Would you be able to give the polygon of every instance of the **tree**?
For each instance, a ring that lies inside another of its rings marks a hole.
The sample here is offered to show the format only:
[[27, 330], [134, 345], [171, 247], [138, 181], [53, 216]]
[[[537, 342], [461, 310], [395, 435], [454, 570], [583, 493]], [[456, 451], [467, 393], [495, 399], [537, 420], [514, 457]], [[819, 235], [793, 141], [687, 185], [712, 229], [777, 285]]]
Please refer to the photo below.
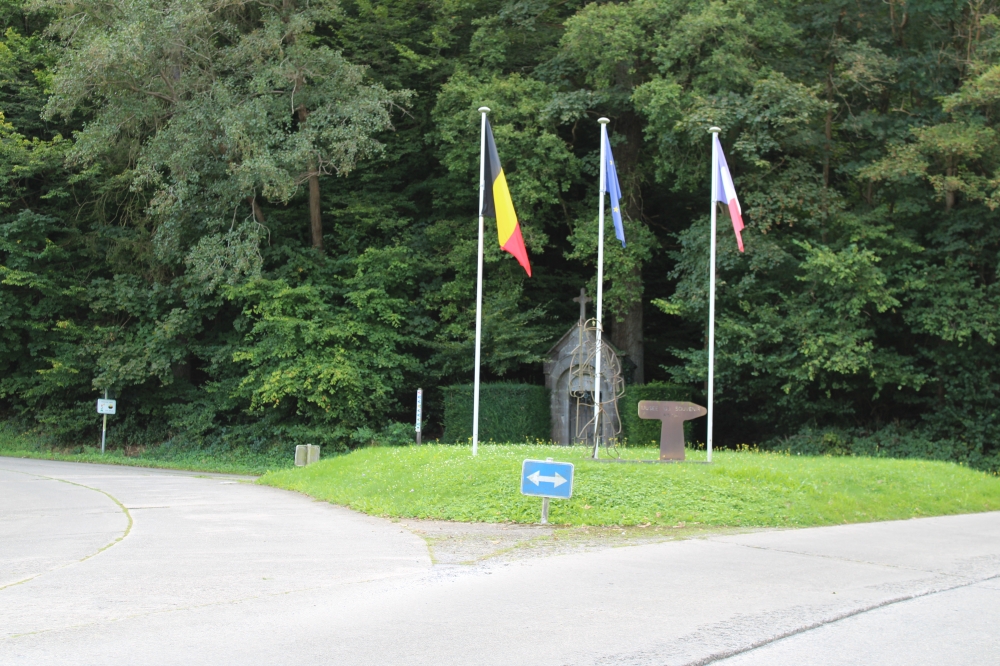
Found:
[[5, 123], [0, 128], [0, 406], [4, 416], [29, 416], [64, 438], [85, 431], [93, 389], [118, 388], [130, 418], [119, 441], [214, 444], [320, 441], [342, 447], [393, 419], [410, 420], [403, 398], [420, 385], [469, 381], [472, 356], [479, 106], [487, 104], [535, 270], [531, 280], [488, 243], [484, 363], [488, 376], [540, 381], [540, 355], [578, 316], [570, 298], [595, 277], [598, 116], [612, 117], [611, 138], [625, 190], [627, 250], [606, 239], [608, 336], [637, 363], [636, 380], [670, 378], [696, 388], [706, 379], [709, 126], [718, 124], [744, 208], [747, 254], [740, 255], [725, 230], [720, 236], [717, 324], [717, 442], [952, 458], [995, 469], [998, 459], [1000, 380], [998, 262], [998, 18], [994, 1], [637, 0], [580, 4], [513, 0], [280, 3], [229, 0], [44, 2], [41, 13], [25, 14], [19, 0], [1, 3], [0, 86]]
[[[318, 42], [313, 34], [317, 21], [332, 19], [335, 6], [328, 2], [270, 4], [265, 2], [200, 0], [118, 3], [97, 0], [71, 3], [53, 2], [47, 5], [62, 12], [54, 28], [69, 46], [57, 70], [46, 112], [49, 118], [84, 110], [92, 116], [78, 136], [71, 162], [83, 166], [114, 159], [124, 181], [144, 196], [147, 205], [134, 214], [152, 218], [158, 252], [164, 261], [177, 261], [186, 250], [190, 261], [202, 256], [197, 244], [210, 243], [215, 250], [220, 229], [233, 229], [241, 208], [249, 207], [253, 215], [244, 224], [244, 236], [258, 237], [265, 220], [258, 197], [273, 203], [287, 203], [302, 184], [308, 182], [312, 246], [322, 251], [319, 176], [348, 173], [359, 159], [376, 153], [381, 146], [373, 136], [390, 126], [390, 109], [408, 96], [365, 81], [363, 69], [346, 61], [338, 52]], [[232, 266], [241, 263], [236, 255], [227, 258]]]

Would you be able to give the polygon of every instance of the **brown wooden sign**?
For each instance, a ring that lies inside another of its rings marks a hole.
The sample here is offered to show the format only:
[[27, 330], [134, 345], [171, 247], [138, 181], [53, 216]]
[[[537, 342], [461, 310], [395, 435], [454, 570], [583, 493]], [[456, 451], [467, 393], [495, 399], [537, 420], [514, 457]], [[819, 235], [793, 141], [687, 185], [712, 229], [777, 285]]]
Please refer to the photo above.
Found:
[[685, 460], [685, 450], [684, 422], [706, 415], [707, 411], [704, 407], [688, 402], [656, 401], [639, 401], [638, 406], [638, 416], [643, 419], [657, 419], [661, 421], [660, 453], [660, 460]]

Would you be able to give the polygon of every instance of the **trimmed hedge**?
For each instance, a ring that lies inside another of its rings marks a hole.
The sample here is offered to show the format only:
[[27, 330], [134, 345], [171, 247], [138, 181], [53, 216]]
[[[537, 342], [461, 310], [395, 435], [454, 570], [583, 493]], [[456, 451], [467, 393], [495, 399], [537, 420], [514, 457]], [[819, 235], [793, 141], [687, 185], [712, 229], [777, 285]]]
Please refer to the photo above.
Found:
[[[691, 401], [691, 389], [684, 386], [663, 382], [653, 382], [643, 385], [628, 385], [618, 405], [622, 424], [621, 440], [628, 445], [634, 446], [651, 444], [659, 445], [661, 425], [660, 421], [642, 419], [638, 418], [638, 402], [645, 400], [672, 401]], [[685, 436], [690, 444], [690, 421], [685, 426]]]
[[[549, 390], [542, 386], [510, 383], [480, 384], [480, 403], [479, 438], [481, 442], [513, 442], [522, 443], [526, 441], [549, 440], [551, 436], [551, 422], [549, 398]], [[473, 403], [473, 385], [456, 385], [443, 388], [444, 400], [444, 432], [442, 440], [446, 443], [463, 443], [469, 441], [472, 435]]]

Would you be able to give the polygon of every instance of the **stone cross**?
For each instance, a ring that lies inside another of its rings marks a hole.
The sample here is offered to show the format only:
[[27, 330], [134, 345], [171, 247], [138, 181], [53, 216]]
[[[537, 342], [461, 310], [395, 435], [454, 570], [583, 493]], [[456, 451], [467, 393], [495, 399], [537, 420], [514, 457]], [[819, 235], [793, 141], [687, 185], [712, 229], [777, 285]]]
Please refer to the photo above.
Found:
[[580, 304], [580, 321], [585, 323], [586, 319], [586, 304], [593, 300], [587, 297], [585, 288], [581, 288], [580, 292], [580, 296], [571, 300]]
[[706, 415], [707, 411], [704, 407], [688, 402], [654, 401], [639, 401], [638, 406], [638, 416], [643, 419], [656, 419], [661, 420], [660, 455], [660, 460], [685, 460], [685, 450], [684, 422]]

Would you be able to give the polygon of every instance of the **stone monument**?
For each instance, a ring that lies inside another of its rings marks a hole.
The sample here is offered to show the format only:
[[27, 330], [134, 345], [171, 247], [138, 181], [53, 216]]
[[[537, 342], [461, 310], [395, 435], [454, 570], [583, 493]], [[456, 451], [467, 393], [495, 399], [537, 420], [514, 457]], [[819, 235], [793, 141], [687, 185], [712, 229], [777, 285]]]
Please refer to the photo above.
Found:
[[661, 421], [660, 460], [685, 460], [685, 451], [684, 422], [706, 415], [707, 411], [704, 407], [688, 402], [656, 401], [639, 401], [638, 406], [638, 416], [643, 419], [657, 419]]

